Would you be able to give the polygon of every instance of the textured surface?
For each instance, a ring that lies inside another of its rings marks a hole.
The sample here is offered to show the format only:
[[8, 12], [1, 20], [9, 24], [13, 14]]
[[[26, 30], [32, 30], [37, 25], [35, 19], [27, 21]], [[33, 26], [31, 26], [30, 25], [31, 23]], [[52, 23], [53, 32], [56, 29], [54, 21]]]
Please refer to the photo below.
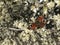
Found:
[[0, 45], [60, 45], [60, 0], [0, 0]]

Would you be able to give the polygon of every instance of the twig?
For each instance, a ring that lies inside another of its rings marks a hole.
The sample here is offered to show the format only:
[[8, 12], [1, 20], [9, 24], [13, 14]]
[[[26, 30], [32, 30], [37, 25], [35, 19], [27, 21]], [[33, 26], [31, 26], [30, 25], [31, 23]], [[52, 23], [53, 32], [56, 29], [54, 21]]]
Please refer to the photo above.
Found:
[[9, 30], [18, 31], [22, 31], [24, 30], [13, 28], [9, 28]]

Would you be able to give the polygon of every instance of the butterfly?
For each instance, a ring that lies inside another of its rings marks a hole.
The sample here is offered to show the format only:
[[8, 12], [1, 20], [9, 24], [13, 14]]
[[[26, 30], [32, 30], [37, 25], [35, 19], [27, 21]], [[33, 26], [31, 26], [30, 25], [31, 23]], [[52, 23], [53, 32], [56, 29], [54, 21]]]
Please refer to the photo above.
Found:
[[44, 17], [45, 16], [39, 16], [36, 20], [36, 22], [31, 24], [30, 29], [34, 30], [39, 27], [39, 28], [43, 28], [45, 24]]

